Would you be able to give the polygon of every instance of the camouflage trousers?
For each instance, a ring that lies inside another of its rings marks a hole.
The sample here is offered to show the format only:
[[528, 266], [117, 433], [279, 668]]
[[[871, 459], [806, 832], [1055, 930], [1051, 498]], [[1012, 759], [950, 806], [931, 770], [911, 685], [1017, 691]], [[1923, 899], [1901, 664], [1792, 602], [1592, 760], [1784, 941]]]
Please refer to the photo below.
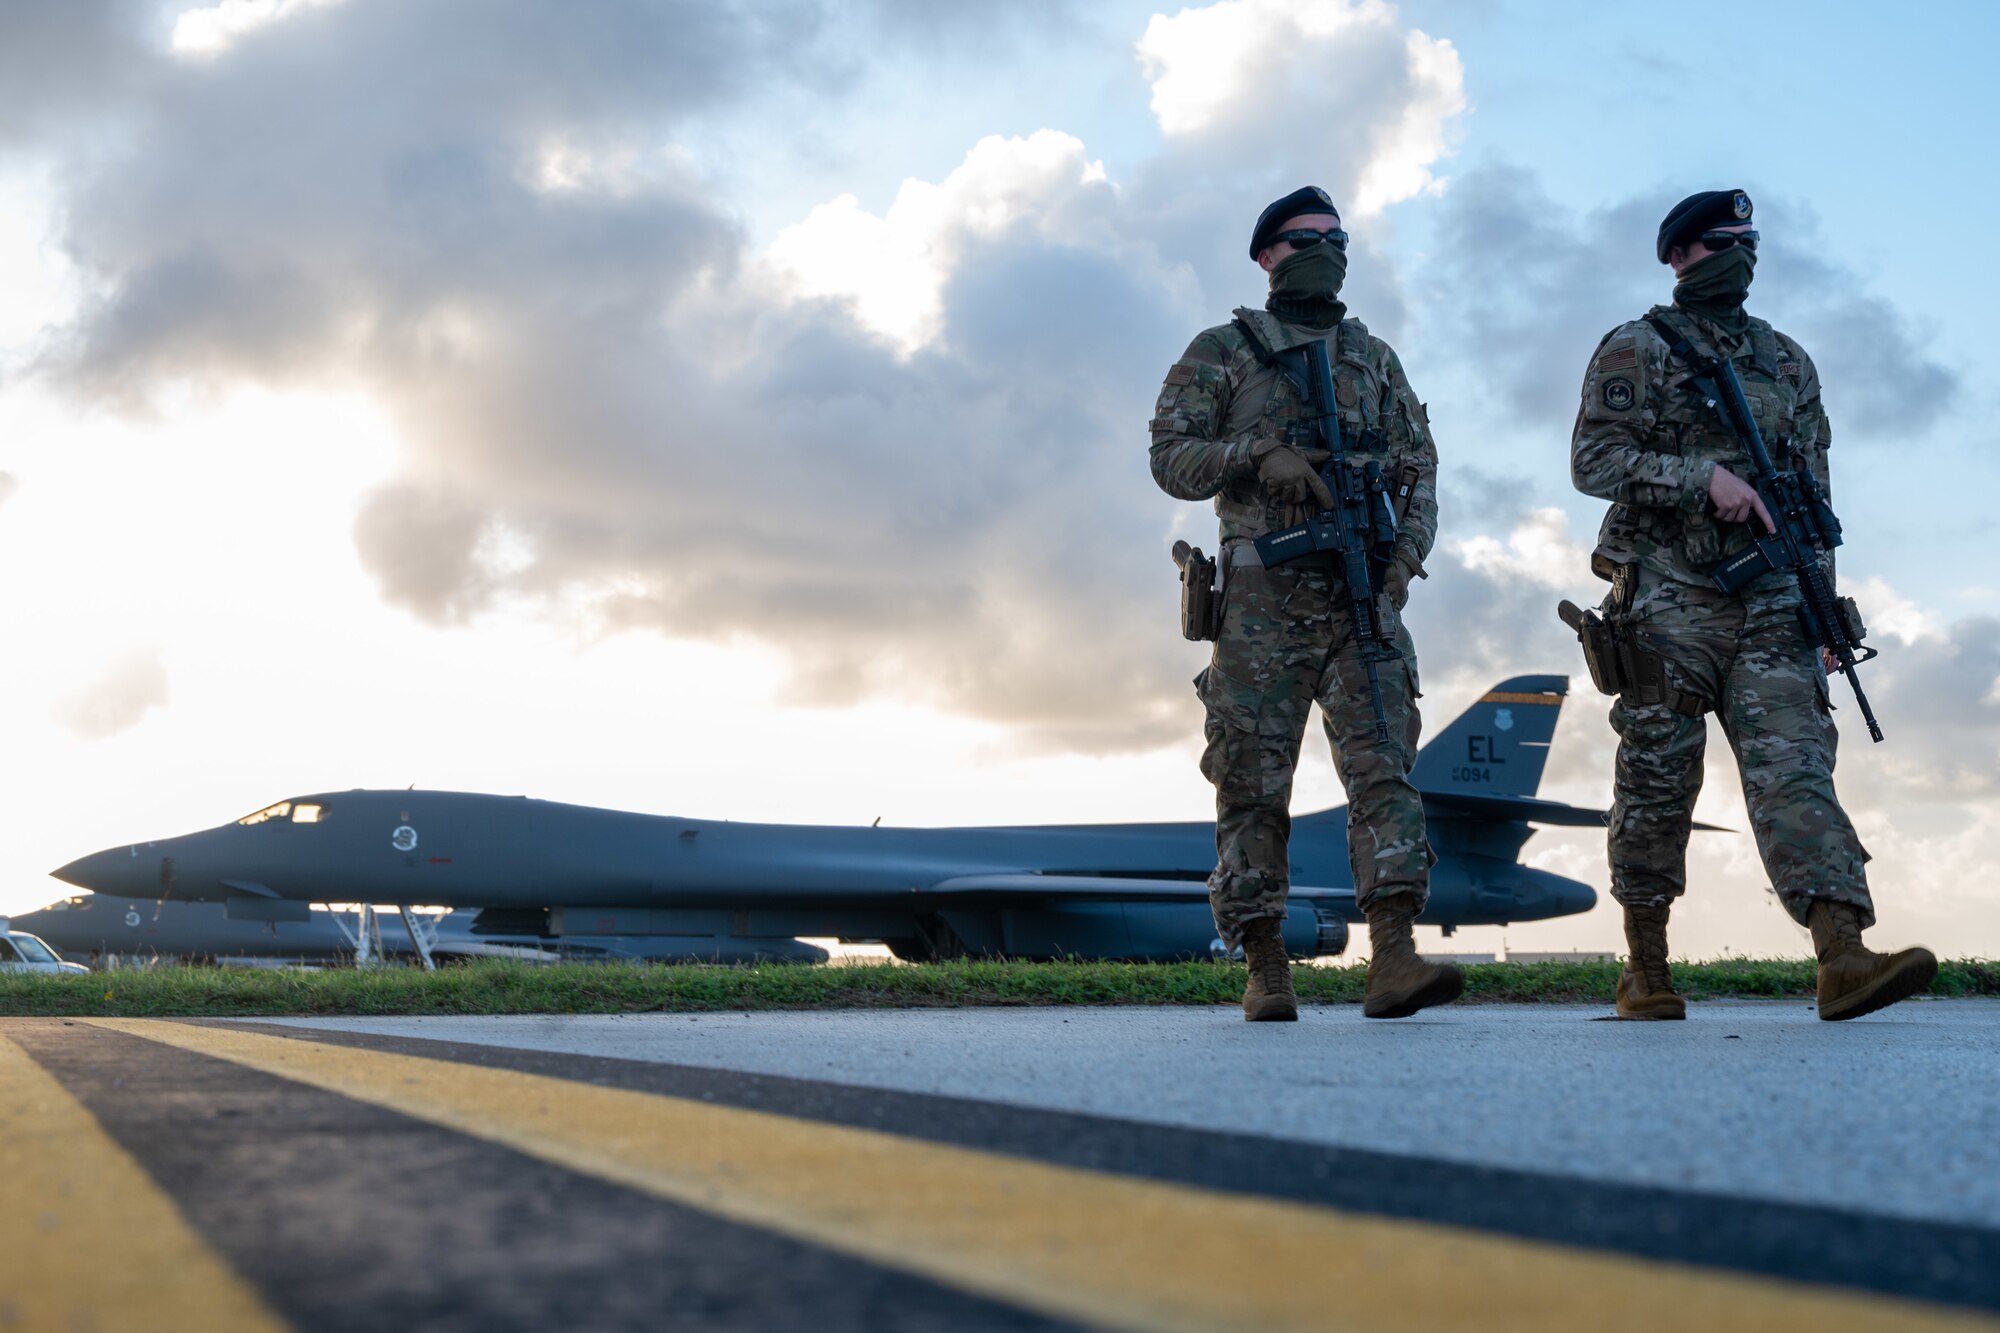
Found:
[[1207, 884], [1219, 935], [1233, 948], [1249, 920], [1284, 916], [1289, 886], [1290, 795], [1311, 705], [1317, 702], [1348, 800], [1348, 849], [1358, 901], [1364, 907], [1379, 893], [1409, 891], [1419, 910], [1427, 898], [1430, 857], [1420, 796], [1408, 779], [1420, 732], [1414, 650], [1398, 616], [1390, 619], [1401, 657], [1377, 664], [1391, 740], [1377, 741], [1365, 660], [1354, 641], [1348, 603], [1337, 578], [1324, 571], [1238, 565], [1227, 571], [1224, 619], [1211, 664], [1195, 681], [1207, 710], [1202, 772], [1217, 787], [1217, 865]]
[[[1757, 848], [1781, 903], [1801, 925], [1814, 898], [1848, 902], [1860, 909], [1866, 926], [1875, 920], [1864, 867], [1868, 857], [1836, 796], [1833, 781], [1837, 735], [1827, 706], [1826, 681], [1797, 619], [1798, 593], [1770, 575], [1737, 597], [1642, 570], [1631, 610], [1635, 630], [1665, 660], [1669, 684], [1704, 701], [1712, 708], [1735, 755]], [[1619, 698], [1610, 714], [1619, 739], [1608, 843], [1613, 897], [1627, 906], [1664, 905], [1684, 893], [1687, 849], [1694, 803], [1702, 784], [1707, 720]]]

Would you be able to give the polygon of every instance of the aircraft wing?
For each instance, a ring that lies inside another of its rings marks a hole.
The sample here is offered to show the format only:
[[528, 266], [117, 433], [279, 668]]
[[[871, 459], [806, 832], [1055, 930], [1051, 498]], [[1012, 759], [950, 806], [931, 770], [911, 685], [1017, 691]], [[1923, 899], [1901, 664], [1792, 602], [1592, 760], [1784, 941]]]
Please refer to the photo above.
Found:
[[[1100, 901], [1155, 902], [1208, 902], [1207, 883], [1197, 880], [1031, 873], [989, 873], [947, 877], [919, 893], [1001, 902], [1056, 897]], [[1356, 892], [1350, 887], [1325, 887], [1293, 884], [1289, 891], [1292, 898], [1352, 901]]]
[[[1421, 794], [1427, 809], [1445, 815], [1463, 815], [1478, 819], [1528, 822], [1549, 825], [1604, 828], [1608, 825], [1608, 812], [1527, 797], [1427, 792]], [[1691, 828], [1704, 831], [1729, 831], [1720, 827], [1695, 821]]]

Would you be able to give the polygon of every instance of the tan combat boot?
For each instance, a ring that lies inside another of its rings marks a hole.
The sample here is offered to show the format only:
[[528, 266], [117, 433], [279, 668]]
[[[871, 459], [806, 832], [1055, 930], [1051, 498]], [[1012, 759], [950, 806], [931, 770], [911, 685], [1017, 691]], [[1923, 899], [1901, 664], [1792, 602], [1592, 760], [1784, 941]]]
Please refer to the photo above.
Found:
[[1673, 989], [1668, 962], [1667, 927], [1669, 912], [1668, 906], [1624, 907], [1624, 926], [1628, 944], [1628, 957], [1617, 983], [1616, 1008], [1618, 1018], [1630, 1020], [1685, 1020], [1686, 1003]]
[[1371, 954], [1363, 1011], [1367, 1018], [1397, 1018], [1413, 1015], [1421, 1009], [1456, 999], [1463, 990], [1463, 974], [1453, 965], [1427, 963], [1416, 953], [1412, 935], [1414, 917], [1413, 900], [1406, 892], [1376, 896], [1364, 911], [1370, 928]]
[[1825, 1021], [1839, 1021], [1871, 1013], [1926, 989], [1937, 973], [1937, 960], [1930, 950], [1918, 946], [1888, 956], [1872, 952], [1862, 944], [1859, 908], [1846, 903], [1818, 899], [1811, 904], [1807, 922], [1813, 938], [1818, 962], [1817, 993], [1819, 1016]]
[[1297, 1021], [1298, 1012], [1288, 959], [1282, 937], [1282, 918], [1265, 917], [1248, 922], [1243, 929], [1243, 943], [1248, 979], [1242, 1002], [1246, 1021]]

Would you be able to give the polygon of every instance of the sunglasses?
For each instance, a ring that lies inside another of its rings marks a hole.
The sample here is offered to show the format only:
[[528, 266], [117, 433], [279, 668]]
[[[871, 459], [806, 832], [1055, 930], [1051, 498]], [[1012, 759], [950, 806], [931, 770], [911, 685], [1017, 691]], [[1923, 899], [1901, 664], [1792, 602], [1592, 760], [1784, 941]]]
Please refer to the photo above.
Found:
[[1275, 242], [1288, 242], [1296, 248], [1304, 248], [1324, 241], [1333, 245], [1336, 249], [1346, 250], [1349, 238], [1348, 233], [1338, 228], [1319, 230], [1302, 228], [1278, 232], [1271, 240]]
[[1739, 244], [1754, 253], [1758, 247], [1759, 234], [1755, 229], [1742, 232], [1718, 231], [1710, 231], [1702, 233], [1698, 240], [1711, 251], [1722, 251]]

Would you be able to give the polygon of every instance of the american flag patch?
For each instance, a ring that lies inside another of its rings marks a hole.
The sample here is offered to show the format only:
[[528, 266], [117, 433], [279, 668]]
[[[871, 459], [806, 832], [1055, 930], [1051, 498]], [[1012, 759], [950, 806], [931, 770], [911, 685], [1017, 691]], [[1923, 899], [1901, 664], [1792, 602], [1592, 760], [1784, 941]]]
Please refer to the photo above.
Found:
[[1608, 353], [1598, 359], [1595, 365], [1595, 371], [1602, 372], [1636, 368], [1638, 361], [1636, 348], [1628, 345]]
[[1187, 362], [1178, 362], [1171, 367], [1166, 376], [1166, 383], [1172, 385], [1183, 385], [1191, 383], [1195, 378], [1195, 367]]

